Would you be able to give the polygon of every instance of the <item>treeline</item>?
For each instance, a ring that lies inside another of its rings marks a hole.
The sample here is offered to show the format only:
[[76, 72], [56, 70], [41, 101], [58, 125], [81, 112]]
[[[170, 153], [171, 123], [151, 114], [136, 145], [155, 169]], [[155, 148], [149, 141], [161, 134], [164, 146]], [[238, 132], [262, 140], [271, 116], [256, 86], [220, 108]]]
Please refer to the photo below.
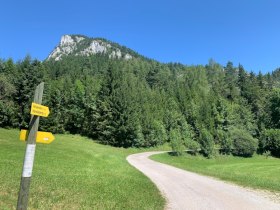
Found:
[[230, 62], [224, 67], [212, 60], [205, 66], [187, 66], [175, 63], [165, 64], [139, 57], [130, 60], [110, 59], [105, 55], [98, 54], [90, 57], [66, 57], [60, 61], [49, 61], [41, 62], [27, 57], [23, 60], [15, 63], [12, 59], [0, 61], [0, 127], [27, 128], [30, 117], [30, 107], [35, 87], [40, 81], [45, 81], [45, 87], [43, 103], [51, 108], [51, 113], [49, 117], [41, 120], [40, 126], [42, 130], [58, 133], [77, 133], [97, 139], [102, 143], [120, 147], [150, 147], [169, 142], [177, 155], [181, 154], [186, 148], [195, 153], [199, 151], [209, 158], [217, 153], [251, 156], [255, 151], [262, 153], [270, 153], [275, 156], [280, 156], [280, 68], [271, 73], [263, 74], [248, 73], [241, 65], [235, 66]]

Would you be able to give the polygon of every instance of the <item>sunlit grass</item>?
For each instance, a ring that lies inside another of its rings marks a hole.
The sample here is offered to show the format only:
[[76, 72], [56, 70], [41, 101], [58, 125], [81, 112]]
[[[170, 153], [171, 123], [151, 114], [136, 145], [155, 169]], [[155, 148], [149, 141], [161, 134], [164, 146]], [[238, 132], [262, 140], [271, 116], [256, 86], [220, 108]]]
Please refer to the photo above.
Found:
[[[129, 154], [142, 151], [137, 149], [129, 149], [115, 148], [94, 143], [92, 140], [76, 135], [56, 135], [55, 141], [49, 145], [37, 144], [29, 198], [29, 209], [163, 209], [164, 204], [164, 200], [150, 180], [143, 175], [127, 163], [126, 156]], [[15, 209], [16, 205], [20, 181], [23, 159], [25, 151], [25, 143], [19, 140], [19, 131], [13, 130], [0, 129], [0, 209]]]
[[197, 156], [185, 155], [181, 157], [175, 157], [166, 153], [152, 156], [151, 159], [181, 168], [190, 171], [195, 172], [233, 182], [246, 186], [274, 191], [280, 191], [280, 159], [269, 157], [267, 158], [263, 156], [257, 155], [251, 158], [245, 158], [229, 156], [221, 156], [211, 159], [207, 159], [201, 156]]

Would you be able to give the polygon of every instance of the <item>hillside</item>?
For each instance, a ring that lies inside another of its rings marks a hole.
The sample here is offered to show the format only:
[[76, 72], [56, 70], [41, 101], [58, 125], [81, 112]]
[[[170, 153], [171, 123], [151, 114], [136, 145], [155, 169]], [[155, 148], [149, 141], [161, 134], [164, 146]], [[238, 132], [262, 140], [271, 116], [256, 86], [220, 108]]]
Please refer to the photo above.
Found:
[[247, 72], [240, 63], [237, 67], [230, 60], [225, 67], [212, 60], [206, 65], [188, 66], [176, 63], [164, 64], [153, 60], [147, 59], [131, 50], [118, 44], [99, 38], [90, 38], [80, 35], [65, 35], [46, 61], [41, 62], [28, 57], [18, 63], [11, 60], [0, 61], [0, 127], [24, 128], [28, 127], [30, 104], [32, 100], [34, 88], [40, 81], [46, 82], [43, 101], [51, 110], [51, 115], [46, 119], [42, 119], [41, 123], [42, 129], [56, 133], [63, 133], [67, 132], [78, 134], [97, 139], [100, 143], [112, 145], [118, 147], [149, 147], [169, 143], [179, 156], [185, 148], [199, 151], [209, 158], [219, 153], [250, 157], [255, 151], [260, 153], [267, 152], [274, 156], [280, 156], [279, 138], [280, 134], [280, 116], [279, 109], [280, 93], [279, 86], [280, 82], [279, 69], [267, 74]]
[[[127, 163], [126, 156], [137, 151], [132, 149], [128, 150], [114, 148], [97, 144], [90, 140], [76, 135], [56, 135], [56, 139], [52, 144], [48, 145], [37, 144], [36, 151], [35, 160], [29, 196], [29, 209], [163, 209], [164, 204], [164, 200], [150, 180]], [[25, 149], [25, 143], [19, 140], [19, 130], [8, 130], [0, 128], [0, 209], [14, 209], [16, 205], [20, 181], [23, 160]]]

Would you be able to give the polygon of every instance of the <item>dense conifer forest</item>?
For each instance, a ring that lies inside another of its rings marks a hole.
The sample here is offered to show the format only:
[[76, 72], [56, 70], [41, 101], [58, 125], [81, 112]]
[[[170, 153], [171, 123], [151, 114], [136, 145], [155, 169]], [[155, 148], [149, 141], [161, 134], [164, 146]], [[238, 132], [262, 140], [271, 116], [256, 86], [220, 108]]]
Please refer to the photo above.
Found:
[[163, 144], [168, 142], [179, 156], [184, 150], [188, 149], [195, 153], [200, 152], [206, 156], [211, 157], [218, 153], [242, 156], [251, 156], [255, 152], [271, 154], [280, 157], [280, 69], [266, 74], [249, 72], [245, 70], [241, 64], [235, 65], [230, 61], [224, 67], [211, 59], [207, 65], [188, 66], [177, 63], [164, 64], [135, 54], [131, 60], [119, 59], [111, 59], [105, 54], [100, 53], [92, 56], [66, 56], [58, 62], [52, 59], [41, 62], [28, 56], [24, 59], [16, 62], [11, 59], [5, 60], [0, 60], [0, 127], [27, 128], [30, 117], [30, 107], [35, 87], [41, 80], [45, 82], [43, 104], [50, 107], [52, 115], [40, 121], [41, 130], [57, 133], [63, 133], [67, 132], [86, 136], [96, 139], [102, 143], [120, 147], [150, 147]]

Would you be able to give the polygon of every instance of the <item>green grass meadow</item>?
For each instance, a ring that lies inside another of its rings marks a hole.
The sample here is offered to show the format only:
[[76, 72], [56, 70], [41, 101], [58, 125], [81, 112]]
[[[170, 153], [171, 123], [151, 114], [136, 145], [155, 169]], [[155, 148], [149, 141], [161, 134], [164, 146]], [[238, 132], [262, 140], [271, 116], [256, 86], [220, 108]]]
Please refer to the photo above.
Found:
[[[165, 202], [157, 189], [150, 180], [127, 163], [126, 156], [133, 153], [140, 152], [142, 150], [115, 148], [98, 144], [91, 140], [77, 135], [55, 135], [55, 141], [48, 145], [41, 144], [37, 144], [28, 205], [29, 209], [163, 209]], [[19, 140], [19, 130], [9, 130], [0, 128], [0, 209], [16, 209], [18, 192], [20, 184], [23, 160], [25, 151], [25, 143]]]
[[190, 171], [199, 173], [204, 175], [211, 176], [224, 180], [233, 182], [241, 185], [250, 187], [254, 188], [263, 189], [280, 192], [280, 159], [275, 158], [271, 157], [266, 158], [265, 156], [256, 155], [251, 158], [245, 158], [229, 156], [219, 156], [215, 158], [211, 159], [207, 159], [201, 156], [192, 156], [188, 154], [180, 157], [172, 156], [166, 153], [163, 154], [153, 155], [151, 159]]
[[[152, 209], [164, 209], [165, 202], [157, 189], [152, 182], [141, 173], [127, 163], [126, 157], [130, 154], [147, 151], [147, 150], [115, 148], [108, 146], [98, 144], [91, 140], [77, 135], [55, 135], [55, 141], [49, 145], [37, 144], [29, 198], [29, 209]], [[175, 157], [166, 153], [152, 156], [151, 159], [191, 171], [233, 182], [244, 186], [280, 192], [280, 159], [256, 155], [251, 158], [242, 158], [230, 156], [219, 156], [213, 159], [207, 159], [201, 156], [192, 156], [187, 154], [181, 157]], [[25, 150], [25, 142], [19, 141], [19, 130], [9, 130], [0, 128], [0, 210], [16, 209], [18, 192], [20, 183], [23, 161]], [[157, 150], [166, 149], [170, 149], [166, 147], [164, 148], [157, 148]], [[148, 150], [156, 150], [154, 147]]]

